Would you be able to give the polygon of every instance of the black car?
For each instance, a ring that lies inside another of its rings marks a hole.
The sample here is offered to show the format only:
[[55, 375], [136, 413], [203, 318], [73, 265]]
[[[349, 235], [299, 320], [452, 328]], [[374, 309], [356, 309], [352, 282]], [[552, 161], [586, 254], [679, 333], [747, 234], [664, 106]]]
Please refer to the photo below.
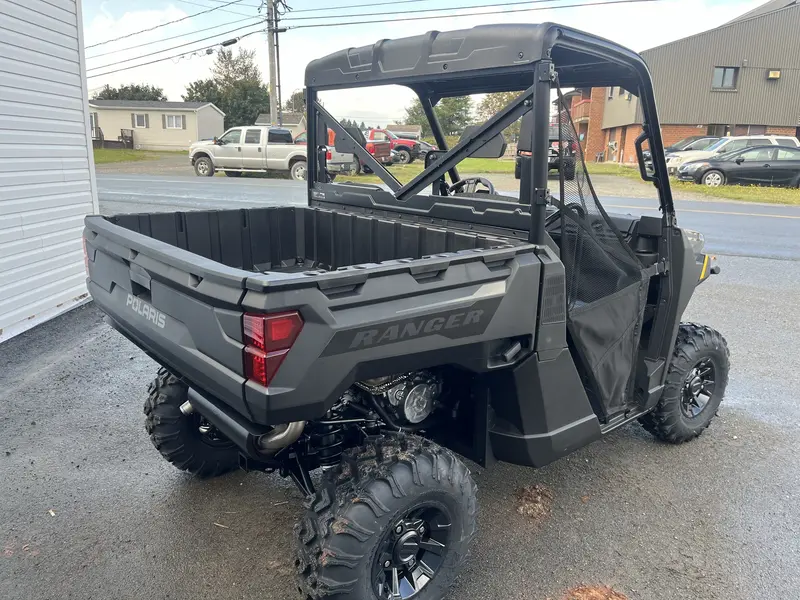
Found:
[[757, 146], [720, 155], [714, 158], [687, 162], [678, 169], [678, 179], [682, 181], [691, 181], [713, 187], [728, 183], [750, 185], [800, 187], [800, 149], [780, 146]]

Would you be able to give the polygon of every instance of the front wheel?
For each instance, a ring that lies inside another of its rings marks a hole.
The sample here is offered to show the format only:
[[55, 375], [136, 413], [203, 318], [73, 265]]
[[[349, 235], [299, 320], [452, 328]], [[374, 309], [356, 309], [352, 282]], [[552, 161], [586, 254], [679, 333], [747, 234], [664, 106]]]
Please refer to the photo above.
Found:
[[197, 176], [205, 177], [209, 177], [214, 175], [214, 165], [208, 157], [203, 156], [195, 160], [194, 167], [195, 172]]
[[162, 368], [153, 382], [149, 385], [149, 395], [144, 406], [144, 413], [146, 417], [146, 429], [153, 444], [165, 459], [178, 468], [203, 478], [218, 476], [239, 468], [239, 452], [235, 445], [207, 422], [196, 412], [186, 415], [179, 409], [187, 400], [187, 387], [176, 377]]
[[702, 183], [707, 186], [712, 187], [718, 187], [725, 184], [725, 175], [721, 171], [715, 170], [711, 170], [704, 174], [702, 178]]
[[649, 432], [663, 441], [674, 443], [682, 443], [698, 437], [710, 424], [716, 414], [724, 395], [728, 380], [729, 364], [729, 353], [726, 341], [720, 333], [706, 326], [687, 323], [680, 326], [664, 389], [661, 398], [653, 411], [640, 419], [642, 426]]
[[308, 499], [306, 513], [295, 528], [298, 551], [297, 565], [303, 597], [340, 600], [394, 600], [414, 597], [420, 600], [434, 600], [443, 597], [463, 564], [476, 531], [476, 486], [466, 466], [450, 451], [416, 437], [399, 434], [387, 434], [370, 440], [363, 448], [348, 451], [338, 471], [329, 472], [315, 497]]
[[307, 164], [305, 160], [300, 160], [292, 164], [290, 171], [291, 178], [296, 181], [306, 181], [307, 173]]
[[401, 164], [410, 164], [413, 160], [411, 153], [406, 149], [402, 148], [397, 150], [396, 149], [398, 161]]

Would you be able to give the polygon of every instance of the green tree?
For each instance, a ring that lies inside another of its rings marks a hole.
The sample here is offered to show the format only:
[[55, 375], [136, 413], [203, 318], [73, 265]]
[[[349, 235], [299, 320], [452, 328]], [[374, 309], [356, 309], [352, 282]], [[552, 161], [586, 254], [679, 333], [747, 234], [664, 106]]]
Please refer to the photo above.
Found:
[[230, 50], [221, 50], [217, 55], [212, 72], [212, 78], [192, 82], [188, 85], [185, 93], [182, 97], [184, 101], [193, 101], [212, 102], [226, 114], [225, 121], [225, 128], [253, 124], [260, 113], [269, 112], [269, 95], [267, 86], [262, 81], [260, 72], [255, 63], [255, 52], [239, 48], [236, 55]]
[[[513, 100], [517, 98], [521, 92], [500, 92], [487, 94], [478, 105], [476, 111], [481, 121], [486, 121], [498, 113]], [[519, 136], [521, 120], [519, 119], [503, 131], [506, 138], [512, 140], [517, 140]]]
[[362, 130], [366, 130], [367, 128], [367, 127], [364, 121], [362, 120], [359, 126], [359, 129]]
[[167, 100], [162, 88], [145, 84], [133, 84], [123, 85], [117, 88], [107, 85], [98, 93], [94, 95], [94, 99], [109, 100], [136, 100], [163, 101]]
[[[444, 98], [435, 107], [436, 114], [445, 135], [461, 135], [466, 127], [472, 122], [472, 98], [467, 96]], [[406, 108], [405, 123], [420, 125], [422, 129], [422, 136], [426, 137], [433, 134], [419, 99], [415, 99], [410, 106]]]
[[297, 90], [290, 95], [290, 97], [284, 102], [284, 110], [291, 112], [305, 112], [305, 94], [304, 90]]

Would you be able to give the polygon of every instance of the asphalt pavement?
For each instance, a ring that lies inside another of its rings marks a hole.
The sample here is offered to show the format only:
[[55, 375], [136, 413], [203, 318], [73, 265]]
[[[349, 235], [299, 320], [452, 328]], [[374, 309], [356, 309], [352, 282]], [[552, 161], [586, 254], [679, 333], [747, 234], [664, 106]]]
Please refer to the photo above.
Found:
[[[122, 174], [98, 174], [97, 178], [101, 208], [104, 214], [241, 207], [285, 204], [289, 203], [301, 205], [306, 203], [306, 189], [303, 183], [280, 179], [214, 177], [208, 178]], [[789, 206], [734, 202], [699, 200], [678, 200], [676, 204], [680, 226], [703, 232], [710, 252], [729, 255], [793, 260], [800, 258], [800, 206]], [[601, 200], [610, 213], [660, 215], [656, 198], [639, 198], [612, 196], [602, 196]]]
[[[718, 417], [699, 440], [675, 447], [657, 442], [633, 424], [546, 468], [536, 470], [500, 464], [488, 470], [473, 467], [479, 490], [479, 533], [472, 555], [450, 598], [543, 600], [560, 598], [566, 589], [583, 583], [610, 585], [634, 600], [714, 600], [795, 599], [800, 588], [800, 437], [800, 354], [796, 352], [800, 295], [797, 209], [711, 202], [680, 204], [680, 223], [705, 232], [711, 250], [718, 252], [722, 273], [700, 286], [685, 317], [720, 329], [730, 344], [732, 368], [729, 387]], [[197, 481], [179, 472], [161, 459], [144, 434], [142, 404], [157, 365], [107, 325], [93, 305], [87, 305], [0, 345], [0, 596], [3, 600], [54, 599], [294, 599], [291, 529], [299, 510], [299, 492], [275, 475], [235, 473], [216, 480]], [[305, 200], [302, 186], [289, 182], [206, 180], [99, 176], [102, 212], [171, 210]], [[536, 524], [516, 513], [514, 493], [530, 483], [548, 486], [554, 495], [552, 512]], [[619, 209], [642, 210], [640, 202], [620, 198]]]

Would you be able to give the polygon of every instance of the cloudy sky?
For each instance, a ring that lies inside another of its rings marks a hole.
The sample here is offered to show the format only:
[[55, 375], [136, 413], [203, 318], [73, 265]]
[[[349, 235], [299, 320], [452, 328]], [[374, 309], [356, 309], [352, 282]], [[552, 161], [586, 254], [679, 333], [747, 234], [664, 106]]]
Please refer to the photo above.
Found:
[[[292, 10], [281, 23], [289, 29], [280, 36], [283, 98], [302, 87], [304, 67], [312, 59], [343, 48], [370, 44], [379, 39], [416, 35], [428, 31], [466, 28], [485, 23], [557, 22], [600, 35], [639, 51], [715, 27], [761, 4], [766, 0], [660, 0], [612, 5], [555, 8], [561, 5], [589, 4], [600, 0], [412, 0], [342, 0], [337, 3], [320, 0], [287, 0]], [[180, 100], [187, 83], [209, 76], [214, 55], [191, 55], [193, 51], [242, 34], [263, 29], [259, 10], [260, 0], [139, 0], [134, 3], [117, 0], [83, 0], [83, 18], [90, 92], [106, 84], [147, 83], [162, 87], [170, 100]], [[336, 117], [363, 120], [372, 125], [401, 119], [412, 94], [406, 90], [397, 88], [377, 88], [337, 92], [322, 99]], [[261, 31], [240, 41], [239, 46], [255, 49], [266, 81], [268, 75], [265, 36]], [[217, 10], [110, 43], [103, 42], [213, 8]], [[427, 17], [423, 20], [345, 25], [341, 23]], [[181, 54], [185, 56], [113, 73], [107, 72]], [[537, 9], [524, 12], [501, 12], [521, 9]], [[334, 22], [337, 26], [309, 27]]]

